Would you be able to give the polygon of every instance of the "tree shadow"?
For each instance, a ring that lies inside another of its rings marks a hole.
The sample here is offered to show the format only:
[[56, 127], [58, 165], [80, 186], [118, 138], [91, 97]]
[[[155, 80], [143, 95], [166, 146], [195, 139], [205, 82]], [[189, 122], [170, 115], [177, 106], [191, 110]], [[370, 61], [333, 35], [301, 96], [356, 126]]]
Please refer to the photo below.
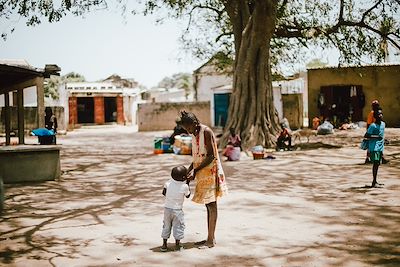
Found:
[[[164, 252], [161, 251], [161, 246], [154, 247], [149, 249], [150, 250], [153, 252], [158, 253], [163, 253], [176, 252], [180, 252], [175, 250], [175, 243], [168, 243], [168, 251]], [[182, 242], [181, 245], [183, 246], [184, 250], [188, 250], [198, 248], [201, 246], [195, 244], [195, 242]]]

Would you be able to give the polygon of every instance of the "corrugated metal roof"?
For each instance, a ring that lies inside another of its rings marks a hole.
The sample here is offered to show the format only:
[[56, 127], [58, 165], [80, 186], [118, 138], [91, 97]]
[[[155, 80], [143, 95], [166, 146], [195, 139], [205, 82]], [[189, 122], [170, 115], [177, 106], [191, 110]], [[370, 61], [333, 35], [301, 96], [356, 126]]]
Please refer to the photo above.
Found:
[[307, 70], [311, 70], [328, 69], [332, 69], [351, 68], [358, 68], [373, 67], [377, 67], [396, 66], [400, 66], [400, 63], [374, 63], [374, 64], [356, 65], [338, 66], [329, 66], [319, 67], [307, 68]]

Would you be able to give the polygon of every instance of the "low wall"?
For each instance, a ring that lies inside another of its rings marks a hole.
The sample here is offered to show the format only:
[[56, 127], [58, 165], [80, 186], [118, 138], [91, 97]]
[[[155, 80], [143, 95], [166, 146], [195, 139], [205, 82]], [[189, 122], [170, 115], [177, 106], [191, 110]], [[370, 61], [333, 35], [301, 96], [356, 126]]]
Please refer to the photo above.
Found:
[[32, 145], [22, 145], [20, 146], [10, 146], [0, 147], [0, 175], [5, 183], [37, 182], [59, 179], [61, 173], [60, 168], [60, 146]]
[[[37, 128], [38, 123], [37, 118], [37, 107], [24, 107], [25, 129], [26, 133], [28, 133], [32, 130]], [[64, 107], [52, 107], [53, 112], [57, 118], [58, 126], [58, 130], [66, 130], [66, 126], [64, 116]], [[17, 107], [10, 107], [11, 113], [11, 131], [17, 132], [18, 126]], [[1, 122], [0, 125], [0, 133], [5, 133], [5, 108], [1, 106], [0, 113]], [[45, 116], [45, 114], [42, 115]]]
[[178, 116], [180, 111], [183, 110], [189, 111], [194, 113], [203, 124], [210, 125], [210, 102], [182, 102], [180, 103], [151, 103], [139, 104], [138, 111], [138, 127], [139, 131], [149, 131], [168, 130], [172, 130], [176, 125], [175, 121]]

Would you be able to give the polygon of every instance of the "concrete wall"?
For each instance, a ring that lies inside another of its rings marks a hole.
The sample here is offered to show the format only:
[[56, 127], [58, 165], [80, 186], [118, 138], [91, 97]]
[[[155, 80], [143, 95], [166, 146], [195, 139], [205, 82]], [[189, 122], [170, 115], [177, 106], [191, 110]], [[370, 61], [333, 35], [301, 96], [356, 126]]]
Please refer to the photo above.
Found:
[[363, 117], [365, 121], [371, 109], [370, 102], [375, 99], [378, 99], [383, 109], [384, 119], [389, 127], [400, 127], [400, 65], [387, 65], [385, 66], [372, 66], [358, 67], [336, 68], [314, 69], [308, 70], [308, 94], [309, 114], [310, 126], [312, 118], [319, 115], [319, 111], [317, 105], [317, 100], [321, 86], [344, 85], [360, 85], [365, 95], [365, 106], [363, 110]]
[[[37, 113], [37, 107], [24, 107], [25, 129], [26, 133], [28, 133], [32, 130], [38, 128]], [[58, 130], [66, 130], [66, 125], [64, 117], [64, 107], [52, 107], [54, 113], [57, 118], [58, 126]], [[17, 107], [10, 107], [11, 111], [11, 131], [17, 131], [18, 127], [17, 118]], [[4, 106], [0, 110], [0, 116], [1, 120], [0, 127], [0, 132], [3, 133], [5, 132], [5, 126]], [[43, 118], [45, 115], [43, 113]]]
[[60, 177], [60, 148], [57, 146], [46, 146], [27, 145], [23, 146], [12, 146], [0, 147], [0, 175], [5, 183], [39, 182], [42, 181], [54, 180]]
[[183, 110], [189, 111], [194, 113], [202, 123], [206, 125], [210, 125], [210, 102], [193, 102], [191, 103], [151, 103], [139, 104], [138, 111], [138, 125], [139, 131], [147, 131], [168, 130], [172, 130], [176, 125], [175, 121], [178, 116], [180, 111]]

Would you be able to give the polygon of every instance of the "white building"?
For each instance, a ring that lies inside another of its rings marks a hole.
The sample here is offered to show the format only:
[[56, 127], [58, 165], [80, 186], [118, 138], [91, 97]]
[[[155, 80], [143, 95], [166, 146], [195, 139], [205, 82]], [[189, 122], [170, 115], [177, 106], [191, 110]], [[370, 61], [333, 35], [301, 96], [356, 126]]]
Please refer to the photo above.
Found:
[[128, 124], [137, 125], [137, 112], [138, 104], [142, 102], [141, 95], [141, 90], [138, 88], [126, 88], [108, 81], [106, 82], [76, 82], [63, 84], [59, 89], [61, 105], [66, 106], [66, 112], [70, 126], [71, 127], [76, 124], [102, 124], [109, 123]]
[[[210, 105], [211, 127], [223, 127], [225, 124], [227, 119], [229, 102], [232, 91], [233, 78], [231, 72], [227, 71], [221, 71], [217, 69], [212, 59], [195, 70], [193, 74], [194, 78], [194, 87], [197, 94], [197, 101], [209, 101]], [[277, 83], [273, 82], [273, 92], [274, 104], [281, 120], [283, 117], [283, 107], [281, 93], [281, 86]]]
[[172, 88], [168, 89], [164, 88], [154, 88], [149, 90], [146, 92], [150, 95], [148, 99], [152, 102], [158, 103], [187, 102], [192, 102], [194, 99], [194, 95], [192, 94], [187, 95], [187, 93], [184, 89]]

